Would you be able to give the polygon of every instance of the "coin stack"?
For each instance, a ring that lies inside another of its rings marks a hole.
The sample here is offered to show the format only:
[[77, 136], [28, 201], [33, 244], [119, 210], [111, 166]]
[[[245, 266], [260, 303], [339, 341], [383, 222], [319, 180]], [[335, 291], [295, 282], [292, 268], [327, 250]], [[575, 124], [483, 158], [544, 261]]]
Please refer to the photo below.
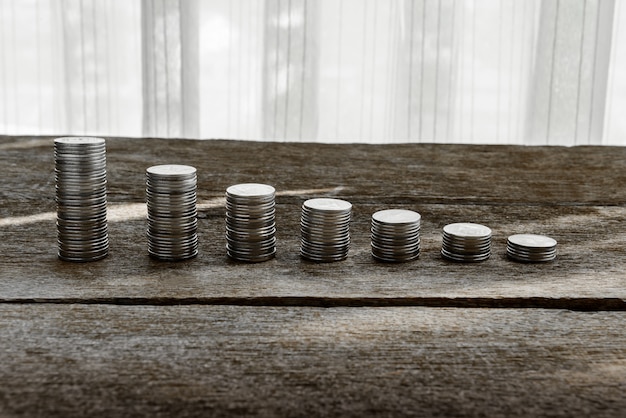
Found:
[[491, 253], [491, 229], [483, 225], [472, 223], [455, 223], [447, 225], [443, 228], [443, 242], [441, 252], [442, 256], [448, 260], [462, 262], [480, 262], [488, 259]]
[[546, 236], [530, 234], [516, 234], [508, 237], [507, 242], [507, 254], [509, 258], [519, 261], [526, 262], [545, 262], [554, 260], [556, 257], [556, 249], [557, 241], [552, 238]]
[[312, 261], [321, 262], [332, 262], [347, 259], [350, 243], [350, 233], [349, 228], [352, 205], [348, 202], [340, 199], [322, 198], [306, 200], [302, 206], [301, 223], [301, 256]]
[[54, 139], [57, 217], [58, 257], [64, 261], [85, 262], [98, 260], [107, 256], [109, 245], [107, 225], [106, 176], [106, 157], [105, 140], [101, 138], [75, 137], [77, 138], [66, 137]]
[[227, 255], [233, 259], [246, 262], [262, 262], [273, 258], [276, 252], [275, 201], [275, 188], [269, 185], [253, 183], [245, 183], [231, 186], [226, 191], [226, 223]]
[[146, 171], [146, 197], [148, 213], [147, 218], [148, 227], [147, 232], [149, 255], [160, 260], [172, 261], [188, 259], [196, 256], [198, 252], [196, 196], [197, 178], [195, 168], [187, 165], [159, 165], [150, 167]]
[[400, 209], [390, 209], [376, 212], [372, 215], [371, 224], [371, 252], [373, 257], [379, 261], [390, 262], [406, 262], [417, 258], [420, 253], [420, 223], [421, 217], [419, 213], [413, 211]]

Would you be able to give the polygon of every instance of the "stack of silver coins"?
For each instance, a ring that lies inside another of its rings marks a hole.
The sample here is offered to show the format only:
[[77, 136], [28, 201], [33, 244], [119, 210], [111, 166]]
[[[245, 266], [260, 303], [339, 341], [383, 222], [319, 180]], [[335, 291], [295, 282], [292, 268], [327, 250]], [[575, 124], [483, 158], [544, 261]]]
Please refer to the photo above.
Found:
[[417, 258], [420, 253], [420, 223], [421, 217], [419, 213], [413, 211], [400, 209], [390, 209], [376, 212], [372, 215], [371, 224], [371, 252], [373, 257], [379, 261], [390, 262], [406, 262]]
[[276, 253], [275, 198], [275, 188], [269, 185], [253, 183], [247, 183], [230, 186], [226, 191], [226, 223], [227, 255], [235, 260], [247, 262], [261, 262], [266, 261], [274, 257]]
[[448, 260], [462, 262], [480, 262], [488, 259], [491, 253], [491, 229], [483, 225], [472, 223], [455, 223], [447, 225], [443, 228], [443, 242], [441, 252], [442, 256]]
[[54, 139], [57, 215], [58, 257], [65, 261], [85, 262], [98, 260], [107, 256], [109, 247], [107, 224], [106, 175], [106, 157], [105, 140], [101, 138], [69, 137]]
[[301, 223], [301, 245], [300, 252], [302, 257], [315, 262], [331, 262], [343, 260], [347, 258], [350, 245], [350, 233], [349, 228], [352, 205], [348, 202], [340, 199], [322, 198], [306, 200], [302, 206]]
[[148, 253], [154, 258], [161, 260], [171, 261], [188, 259], [196, 256], [198, 252], [196, 195], [197, 181], [196, 168], [185, 165], [159, 165], [150, 167], [146, 171], [146, 197], [148, 214], [147, 223]]
[[554, 260], [556, 257], [556, 251], [557, 241], [552, 238], [546, 236], [531, 234], [516, 234], [508, 237], [507, 242], [507, 253], [508, 257], [517, 261], [528, 262], [545, 262]]

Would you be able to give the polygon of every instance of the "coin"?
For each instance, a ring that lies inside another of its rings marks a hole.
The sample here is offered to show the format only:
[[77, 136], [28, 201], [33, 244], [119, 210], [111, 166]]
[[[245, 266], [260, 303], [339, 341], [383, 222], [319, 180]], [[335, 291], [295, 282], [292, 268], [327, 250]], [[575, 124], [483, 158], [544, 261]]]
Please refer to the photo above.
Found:
[[444, 233], [455, 237], [462, 238], [481, 238], [491, 236], [491, 229], [483, 225], [472, 223], [455, 223], [446, 225], [443, 229]]

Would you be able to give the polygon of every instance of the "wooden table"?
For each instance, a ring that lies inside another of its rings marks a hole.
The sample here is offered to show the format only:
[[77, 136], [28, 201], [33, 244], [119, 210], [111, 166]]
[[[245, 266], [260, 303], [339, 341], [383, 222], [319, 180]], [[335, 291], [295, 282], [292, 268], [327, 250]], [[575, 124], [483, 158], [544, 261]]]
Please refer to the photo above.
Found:
[[[432, 416], [625, 416], [626, 400], [626, 147], [537, 147], [438, 145], [332, 145], [138, 139], [108, 139], [107, 144], [110, 256], [102, 261], [78, 265], [57, 260], [52, 139], [1, 137], [0, 146], [0, 416]], [[159, 163], [182, 163], [197, 166], [200, 254], [191, 261], [168, 263], [148, 258], [145, 234], [144, 169]], [[224, 245], [224, 190], [230, 185], [243, 182], [269, 183], [277, 187], [277, 258], [264, 263], [248, 264], [227, 260]], [[353, 203], [352, 246], [347, 261], [318, 265], [301, 259], [298, 254], [300, 206], [305, 199], [323, 196], [341, 197]], [[385, 208], [408, 208], [422, 214], [422, 253], [417, 261], [403, 264], [376, 263], [369, 253], [370, 214]], [[440, 258], [441, 230], [446, 223], [476, 221], [493, 229], [493, 255], [487, 262], [460, 265]], [[544, 264], [514, 263], [505, 257], [506, 236], [522, 231], [549, 235], [558, 240], [558, 260]]]

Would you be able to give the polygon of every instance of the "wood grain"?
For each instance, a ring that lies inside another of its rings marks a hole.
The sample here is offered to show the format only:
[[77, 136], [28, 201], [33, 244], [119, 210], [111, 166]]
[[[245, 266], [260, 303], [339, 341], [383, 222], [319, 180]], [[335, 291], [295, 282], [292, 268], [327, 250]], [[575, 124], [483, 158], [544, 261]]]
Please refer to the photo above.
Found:
[[[98, 262], [78, 265], [57, 260], [52, 138], [0, 137], [0, 417], [144, 416], [622, 416], [626, 408], [626, 335], [623, 330], [626, 300], [626, 147], [534, 147], [413, 144], [384, 146], [263, 143], [142, 139], [108, 139], [110, 257]], [[144, 169], [159, 163], [188, 163], [198, 168], [200, 254], [196, 259], [177, 263], [156, 262], [147, 256], [145, 237]], [[264, 182], [277, 187], [278, 253], [276, 259], [258, 265], [233, 262], [224, 255], [224, 188], [239, 182]], [[346, 262], [315, 265], [298, 256], [300, 206], [305, 198], [333, 195], [353, 202], [352, 247]], [[377, 264], [369, 254], [369, 218], [374, 211], [392, 207], [412, 209], [422, 213], [422, 255], [414, 263]], [[440, 259], [441, 227], [459, 221], [480, 222], [494, 229], [493, 256], [481, 264], [456, 264]], [[504, 256], [506, 236], [519, 232], [542, 233], [559, 240], [557, 261], [538, 265], [511, 262]]]
[[626, 408], [626, 334], [622, 331], [626, 313], [577, 313], [568, 311], [400, 308], [267, 308], [182, 306], [160, 307], [4, 305], [0, 307], [0, 415], [8, 417], [29, 416], [63, 417], [84, 416], [295, 416], [576, 416], [619, 417]]
[[[384, 146], [262, 143], [227, 141], [170, 141], [151, 139], [108, 139], [108, 155], [111, 255], [104, 261], [86, 264], [65, 263], [56, 259], [56, 245], [52, 139], [4, 138], [0, 140], [3, 185], [0, 212], [0, 300], [63, 298], [85, 299], [146, 298], [260, 298], [293, 297], [330, 299], [347, 298], [412, 298], [416, 301], [458, 298], [493, 298], [494, 304], [526, 298], [571, 300], [596, 299], [596, 307], [608, 298], [626, 299], [626, 188], [626, 149], [614, 147], [534, 147], [439, 145], [425, 144]], [[147, 257], [145, 234], [144, 173], [146, 166], [165, 162], [188, 163], [199, 168], [199, 222], [200, 256], [184, 263], [160, 263]], [[266, 182], [277, 186], [278, 255], [275, 260], [260, 264], [240, 264], [225, 258], [223, 193], [228, 184], [253, 181]], [[341, 263], [317, 264], [304, 261], [298, 256], [300, 206], [305, 199], [321, 195], [343, 197], [354, 204], [350, 258]], [[414, 262], [395, 265], [376, 263], [369, 254], [369, 218], [374, 211], [391, 207], [414, 209], [422, 214], [422, 256]], [[441, 228], [447, 223], [472, 220], [492, 227], [494, 255], [486, 262], [474, 265], [449, 263], [440, 258]], [[559, 241], [559, 257], [555, 262], [541, 265], [520, 264], [505, 259], [505, 237], [518, 231], [548, 234]]]

